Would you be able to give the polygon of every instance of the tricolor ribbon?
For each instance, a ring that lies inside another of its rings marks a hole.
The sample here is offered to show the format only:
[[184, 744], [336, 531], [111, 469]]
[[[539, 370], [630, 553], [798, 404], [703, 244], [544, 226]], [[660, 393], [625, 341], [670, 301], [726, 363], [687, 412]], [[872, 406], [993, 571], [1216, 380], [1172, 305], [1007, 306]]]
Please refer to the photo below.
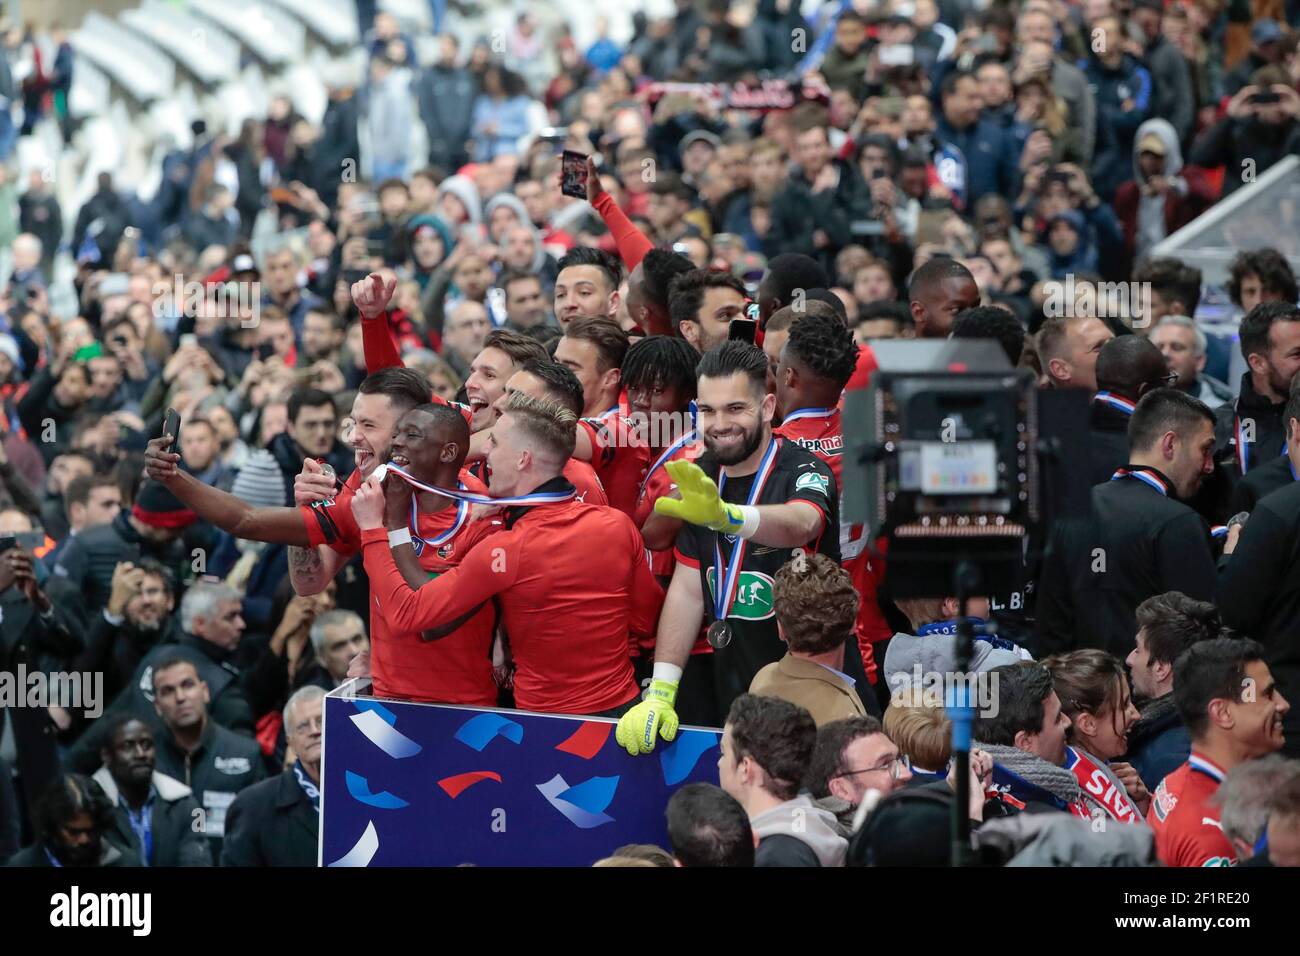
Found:
[[481, 504], [493, 506], [536, 505], [562, 502], [573, 498], [577, 490], [546, 492], [537, 492], [518, 496], [494, 497], [461, 490], [443, 488], [420, 481], [398, 466], [389, 463], [380, 465], [372, 474], [382, 482], [388, 473], [398, 475], [417, 489], [472, 504]]
[[802, 408], [794, 411], [784, 417], [781, 424], [783, 426], [798, 420], [810, 418], [827, 418], [836, 413], [840, 409], [832, 407], [833, 408]]
[[1122, 467], [1115, 472], [1110, 480], [1113, 481], [1125, 478], [1134, 478], [1143, 482], [1151, 487], [1159, 493], [1167, 497], [1169, 493], [1169, 485], [1152, 469], [1144, 468], [1130, 469]]
[[[725, 621], [733, 604], [746, 549], [746, 540], [737, 535], [724, 575], [720, 542], [722, 532], [718, 532], [714, 540], [714, 607], [716, 620]], [[779, 442], [775, 437], [770, 442], [761, 460], [746, 502], [746, 506], [753, 506], [760, 500], [761, 494], [774, 468]], [[720, 497], [726, 481], [725, 471], [720, 469], [717, 481], [718, 492]]]
[[1197, 754], [1193, 753], [1189, 755], [1188, 764], [1191, 769], [1205, 774], [1209, 776], [1217, 782], [1222, 782], [1225, 778], [1224, 772], [1214, 764]]
[[1240, 473], [1244, 476], [1247, 472], [1249, 464], [1249, 457], [1245, 442], [1243, 439], [1242, 424], [1240, 416], [1234, 417], [1234, 434], [1235, 454], [1239, 465]]
[[[471, 509], [470, 502], [463, 499], [457, 502], [456, 514], [453, 524], [449, 529], [433, 538], [425, 539], [418, 534], [418, 524], [417, 501], [412, 495], [411, 510], [409, 525], [413, 549], [418, 557], [422, 554], [424, 547], [436, 547], [452, 539], [458, 534], [468, 517]], [[463, 492], [467, 490], [462, 482], [457, 481], [457, 489]]]
[[638, 500], [644, 493], [649, 481], [655, 472], [661, 467], [677, 452], [688, 444], [696, 440], [699, 435], [693, 430], [683, 435], [669, 446], [655, 461], [648, 469], [640, 485]]
[[1134, 412], [1135, 406], [1134, 402], [1121, 396], [1112, 393], [1104, 390], [1096, 393], [1092, 401], [1104, 403], [1127, 416], [1131, 416]]

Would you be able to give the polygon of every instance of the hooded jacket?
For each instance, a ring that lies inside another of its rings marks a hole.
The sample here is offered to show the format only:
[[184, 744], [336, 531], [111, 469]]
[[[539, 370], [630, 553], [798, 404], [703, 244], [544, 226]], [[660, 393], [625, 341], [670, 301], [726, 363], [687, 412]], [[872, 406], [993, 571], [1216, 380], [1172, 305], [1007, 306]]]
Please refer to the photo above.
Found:
[[[848, 843], [838, 832], [838, 822], [834, 814], [816, 805], [807, 794], [801, 794], [750, 819], [751, 827], [759, 842], [755, 860], [755, 866], [843, 866]], [[803, 848], [791, 846], [797, 841]]]
[[[888, 643], [883, 668], [884, 677], [895, 694], [903, 687], [914, 683], [914, 675], [947, 674], [955, 672], [955, 634], [933, 634], [918, 636], [912, 634], [896, 633]], [[993, 635], [976, 635], [969, 673], [980, 673], [1002, 666], [1029, 659], [1029, 654], [1010, 641]]]
[[538, 275], [542, 272], [548, 258], [543, 246], [543, 238], [540, 232], [532, 222], [522, 201], [511, 193], [501, 192], [489, 199], [484, 208], [483, 215], [484, 220], [490, 223], [493, 210], [505, 206], [515, 212], [519, 222], [531, 231], [534, 242], [534, 253], [532, 261], [526, 270]]
[[468, 69], [438, 64], [422, 72], [413, 84], [419, 113], [427, 130], [429, 164], [447, 170], [459, 168], [467, 159], [466, 144], [470, 135], [474, 103], [478, 93], [478, 82]]
[[446, 178], [438, 187], [435, 203], [440, 204], [442, 197], [445, 193], [450, 193], [460, 200], [467, 210], [470, 224], [479, 225], [483, 219], [482, 204], [477, 186], [469, 177], [462, 175], [456, 175]]
[[423, 293], [432, 275], [453, 251], [456, 245], [456, 237], [445, 221], [438, 216], [426, 212], [413, 217], [407, 222], [405, 227], [408, 249], [412, 249], [414, 236], [421, 229], [427, 227], [436, 232], [443, 244], [443, 257], [432, 269], [424, 270], [411, 254], [411, 262], [414, 277]]
[[107, 767], [101, 767], [93, 776], [114, 807], [113, 825], [106, 835], [119, 845], [130, 848], [148, 866], [168, 867], [179, 866], [211, 866], [213, 862], [206, 838], [193, 826], [198, 808], [190, 788], [179, 781], [157, 771], [153, 772], [151, 785], [155, 795], [151, 812], [152, 853], [148, 858], [131, 824], [126, 807], [120, 801], [118, 787]]
[[[1093, 240], [1092, 232], [1082, 214], [1077, 210], [1072, 209], [1059, 212], [1049, 218], [1044, 229], [1044, 244], [1049, 252], [1049, 266], [1051, 277], [1055, 279], [1063, 279], [1069, 274], [1097, 271], [1097, 250]], [[1057, 253], [1047, 240], [1055, 223], [1062, 220], [1066, 221], [1078, 235], [1078, 241], [1073, 251], [1064, 255]]]
[[[1172, 234], [1204, 212], [1216, 200], [1215, 189], [1206, 172], [1198, 167], [1184, 165], [1179, 139], [1173, 126], [1166, 119], [1154, 118], [1144, 122], [1138, 129], [1133, 141], [1132, 154], [1133, 178], [1118, 187], [1113, 205], [1123, 230], [1126, 248], [1129, 255], [1136, 258], [1146, 255], [1154, 244]], [[1165, 147], [1165, 163], [1163, 175], [1170, 180], [1172, 188], [1164, 195], [1145, 196], [1141, 191], [1146, 182], [1138, 161], [1138, 145], [1149, 133], [1158, 136]]]

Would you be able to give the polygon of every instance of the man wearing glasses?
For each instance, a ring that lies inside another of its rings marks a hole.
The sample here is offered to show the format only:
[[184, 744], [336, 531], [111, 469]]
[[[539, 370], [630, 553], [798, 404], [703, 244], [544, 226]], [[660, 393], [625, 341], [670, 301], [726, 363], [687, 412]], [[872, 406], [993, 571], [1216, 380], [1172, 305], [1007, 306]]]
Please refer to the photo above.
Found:
[[[834, 814], [844, 834], [849, 836], [859, 806], [869, 791], [878, 790], [882, 798], [905, 786], [916, 786], [910, 760], [887, 735], [880, 721], [870, 715], [833, 721], [819, 728], [817, 738], [806, 781], [817, 806]], [[984, 751], [974, 750], [971, 757], [971, 819], [982, 819], [984, 785], [992, 769], [992, 760]], [[920, 784], [955, 789], [955, 773], [949, 772], [947, 778]]]
[[283, 712], [284, 726], [291, 754], [297, 757], [290, 765], [287, 754], [285, 771], [276, 777], [262, 781], [240, 792], [227, 811], [225, 823], [226, 836], [221, 856], [221, 866], [287, 866], [308, 867], [316, 865], [319, 819], [324, 690], [310, 684], [300, 689], [289, 699]]

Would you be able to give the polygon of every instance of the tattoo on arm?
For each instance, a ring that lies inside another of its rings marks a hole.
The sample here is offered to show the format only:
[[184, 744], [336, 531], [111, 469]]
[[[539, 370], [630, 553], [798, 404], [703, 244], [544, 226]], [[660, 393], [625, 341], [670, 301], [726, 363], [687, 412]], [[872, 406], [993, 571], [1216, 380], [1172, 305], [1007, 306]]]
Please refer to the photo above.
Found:
[[309, 594], [319, 589], [319, 579], [324, 570], [322, 558], [316, 548], [304, 548], [288, 546], [287, 557], [291, 582], [295, 590], [301, 594], [305, 589]]

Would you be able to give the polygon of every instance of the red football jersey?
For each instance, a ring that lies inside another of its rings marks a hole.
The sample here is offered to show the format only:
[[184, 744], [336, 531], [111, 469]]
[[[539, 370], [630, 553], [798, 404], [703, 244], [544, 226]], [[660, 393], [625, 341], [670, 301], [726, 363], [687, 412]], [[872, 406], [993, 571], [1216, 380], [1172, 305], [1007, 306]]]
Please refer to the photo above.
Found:
[[[643, 527], [653, 511], [655, 501], [660, 497], [670, 495], [674, 486], [670, 475], [663, 466], [669, 461], [681, 460], [694, 461], [705, 451], [703, 441], [694, 441], [685, 444], [645, 476], [633, 518], [639, 528]], [[672, 543], [665, 549], [656, 551], [646, 548], [646, 554], [652, 571], [657, 578], [671, 578], [676, 564], [674, 548]], [[709, 645], [702, 627], [690, 654], [712, 653], [713, 648]], [[652, 655], [655, 635], [651, 635], [637, 648], [638, 656]]]
[[651, 460], [650, 451], [631, 420], [619, 412], [611, 411], [598, 419], [581, 419], [579, 424], [587, 430], [592, 447], [592, 465], [603, 486], [610, 505], [630, 517], [634, 516], [641, 483]]
[[[371, 671], [375, 696], [398, 699], [495, 707], [497, 693], [491, 666], [491, 647], [496, 616], [490, 602], [452, 634], [435, 641], [424, 641], [417, 632], [393, 633], [373, 602], [370, 615]], [[419, 513], [415, 533], [430, 543], [450, 533], [460, 517], [460, 524], [447, 540], [423, 546], [418, 555], [421, 566], [431, 580], [453, 569], [478, 540], [503, 526], [500, 520], [469, 521], [467, 509], [452, 507], [431, 514]], [[336, 499], [301, 509], [312, 545], [326, 544], [348, 558], [362, 549], [361, 533], [352, 514], [351, 503], [355, 488], [350, 480]], [[486, 488], [473, 476], [462, 470], [459, 480], [466, 490], [486, 494]]]
[[[880, 609], [876, 596], [877, 582], [867, 549], [868, 535], [865, 526], [858, 524], [849, 525], [841, 517], [840, 536], [841, 563], [849, 573], [861, 599], [856, 630], [867, 679], [874, 681], [876, 668], [871, 643], [893, 636]], [[843, 495], [842, 470], [843, 437], [840, 408], [804, 409], [791, 412], [774, 433], [797, 443], [820, 458], [833, 473], [842, 499]]]
[[515, 700], [520, 709], [551, 713], [594, 714], [635, 700], [638, 691], [627, 649], [642, 634], [654, 632], [664, 595], [646, 563], [640, 535], [630, 519], [616, 510], [572, 501], [507, 509], [504, 530], [472, 549], [456, 569], [415, 591], [409, 587], [398, 572], [382, 528], [363, 532], [365, 564], [372, 592], [389, 622], [413, 631], [458, 616], [483, 601], [496, 597], [516, 665]]
[[1229, 866], [1236, 864], [1236, 851], [1222, 830], [1220, 820], [1221, 809], [1212, 800], [1226, 774], [1219, 766], [1193, 751], [1187, 762], [1166, 776], [1156, 788], [1146, 819], [1154, 832], [1157, 855], [1163, 864], [1174, 867]]

